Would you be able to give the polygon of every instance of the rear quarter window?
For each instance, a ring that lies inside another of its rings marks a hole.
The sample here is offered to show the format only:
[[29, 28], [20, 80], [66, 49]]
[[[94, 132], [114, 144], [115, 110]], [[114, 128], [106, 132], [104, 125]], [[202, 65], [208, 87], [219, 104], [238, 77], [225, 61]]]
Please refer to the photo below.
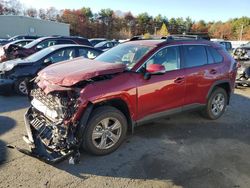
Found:
[[[213, 64], [214, 63], [219, 63], [223, 61], [223, 56], [217, 51], [218, 50], [212, 47], [208, 47], [208, 50], [212, 56], [214, 60]], [[210, 64], [212, 63], [210, 62], [209, 62]]]

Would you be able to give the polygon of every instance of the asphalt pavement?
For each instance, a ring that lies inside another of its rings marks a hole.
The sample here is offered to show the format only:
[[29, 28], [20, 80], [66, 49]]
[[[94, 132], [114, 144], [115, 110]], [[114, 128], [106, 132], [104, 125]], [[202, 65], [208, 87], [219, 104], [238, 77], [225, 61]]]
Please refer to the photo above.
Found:
[[109, 155], [100, 157], [89, 155], [83, 151], [81, 155], [81, 162], [77, 165], [71, 165], [66, 161], [56, 165], [52, 166], [13, 150], [7, 148], [5, 144], [10, 144], [25, 148], [26, 146], [22, 139], [22, 135], [25, 134], [23, 115], [29, 104], [28, 100], [24, 97], [14, 96], [4, 97], [0, 97], [0, 187], [8, 187], [12, 188], [17, 187], [52, 187], [50, 188], [63, 187], [108, 187], [141, 187], [145, 188], [150, 187], [161, 187], [166, 188], [170, 187], [219, 188], [236, 188], [250, 188], [250, 146], [250, 88], [241, 88], [236, 90], [228, 107], [225, 113], [219, 120], [211, 121], [204, 119], [196, 112], [189, 112], [173, 116], [150, 123], [136, 128], [134, 135], [128, 134], [124, 143], [118, 150]]

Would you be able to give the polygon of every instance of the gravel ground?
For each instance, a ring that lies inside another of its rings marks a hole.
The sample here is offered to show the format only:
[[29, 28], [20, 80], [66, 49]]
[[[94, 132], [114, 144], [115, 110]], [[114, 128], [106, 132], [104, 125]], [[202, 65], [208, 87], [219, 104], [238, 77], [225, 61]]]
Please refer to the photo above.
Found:
[[82, 152], [80, 165], [71, 165], [66, 161], [54, 166], [49, 165], [5, 147], [7, 143], [21, 147], [26, 147], [21, 137], [25, 132], [23, 115], [29, 103], [24, 97], [13, 96], [11, 97], [0, 97], [0, 187], [49, 187], [53, 188], [58, 187], [128, 187], [162, 187], [166, 188], [171, 187], [196, 187], [198, 188], [209, 187], [213, 188], [218, 187], [237, 187], [246, 188], [250, 187], [250, 163], [249, 159], [250, 153], [250, 118], [249, 114], [250, 110], [250, 88], [241, 88], [236, 90], [232, 98], [231, 103], [223, 117], [216, 121], [209, 121], [200, 117], [198, 113], [191, 112], [174, 116], [164, 119], [136, 128], [134, 135], [128, 135], [124, 144], [115, 152], [109, 155], [100, 157], [92, 156]]

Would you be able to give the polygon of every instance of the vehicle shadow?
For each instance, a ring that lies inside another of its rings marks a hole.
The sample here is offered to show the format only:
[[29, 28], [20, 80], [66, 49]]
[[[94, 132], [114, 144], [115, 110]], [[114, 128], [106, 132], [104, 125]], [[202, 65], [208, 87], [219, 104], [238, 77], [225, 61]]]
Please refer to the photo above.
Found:
[[0, 113], [8, 112], [17, 110], [21, 109], [26, 108], [29, 106], [29, 102], [27, 97], [23, 96], [0, 96]]
[[[162, 180], [167, 180], [172, 181], [175, 185], [179, 185], [185, 187], [201, 187], [202, 184], [205, 187], [231, 187], [238, 186], [237, 182], [241, 182], [245, 179], [240, 175], [243, 174], [250, 179], [250, 163], [248, 159], [250, 152], [250, 123], [250, 119], [249, 115], [250, 107], [250, 98], [239, 95], [233, 95], [231, 103], [223, 117], [215, 121], [211, 121], [204, 119], [196, 112], [190, 112], [155, 121], [137, 128], [134, 135], [129, 135], [124, 144], [115, 152], [106, 156], [93, 156], [86, 153], [81, 153], [81, 162], [77, 165], [69, 165], [67, 161], [56, 165], [56, 167], [80, 178], [85, 179], [92, 175], [104, 176], [122, 178]], [[239, 112], [239, 108], [244, 110]]]
[[8, 117], [2, 116], [0, 116], [0, 165], [1, 165], [6, 161], [7, 157], [7, 149], [6, 144], [1, 138], [1, 136], [12, 129], [16, 124], [15, 120], [12, 119]]

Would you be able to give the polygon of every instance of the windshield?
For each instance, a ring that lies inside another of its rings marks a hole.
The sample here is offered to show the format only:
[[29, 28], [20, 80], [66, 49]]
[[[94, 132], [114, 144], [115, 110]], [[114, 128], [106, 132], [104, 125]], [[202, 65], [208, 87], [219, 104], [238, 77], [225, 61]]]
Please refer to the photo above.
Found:
[[54, 47], [48, 47], [50, 48], [46, 48], [31, 55], [25, 58], [26, 59], [31, 62], [35, 62], [38, 61], [52, 52], [56, 50], [55, 49]]
[[24, 46], [24, 48], [28, 48], [26, 49], [31, 48], [36, 45], [40, 42], [41, 42], [41, 39], [37, 39]]
[[96, 58], [96, 60], [111, 63], [121, 63], [126, 65], [128, 70], [132, 69], [135, 64], [148, 52], [152, 49], [152, 47], [143, 45], [136, 44], [132, 44], [124, 43], [125, 44], [121, 44], [105, 52]]

